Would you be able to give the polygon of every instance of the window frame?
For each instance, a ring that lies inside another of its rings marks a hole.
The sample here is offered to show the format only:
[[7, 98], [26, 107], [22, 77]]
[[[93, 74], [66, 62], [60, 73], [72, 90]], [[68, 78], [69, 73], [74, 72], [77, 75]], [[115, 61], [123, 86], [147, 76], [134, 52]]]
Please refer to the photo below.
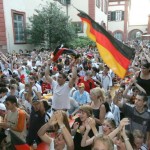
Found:
[[13, 10], [11, 10], [12, 24], [13, 30], [14, 44], [26, 44], [27, 43], [26, 40], [26, 36], [24, 32], [24, 41], [19, 41], [21, 42], [16, 41], [16, 37], [15, 28], [14, 22], [15, 24], [14, 17], [15, 14], [23, 16], [23, 28], [25, 32], [26, 26], [26, 13], [24, 12]]
[[78, 33], [77, 31], [77, 34], [82, 33], [83, 33], [83, 23], [80, 21], [74, 21], [76, 22], [72, 22], [73, 24], [74, 25], [78, 23], [81, 24], [82, 30], [81, 28], [81, 33], [80, 30]]

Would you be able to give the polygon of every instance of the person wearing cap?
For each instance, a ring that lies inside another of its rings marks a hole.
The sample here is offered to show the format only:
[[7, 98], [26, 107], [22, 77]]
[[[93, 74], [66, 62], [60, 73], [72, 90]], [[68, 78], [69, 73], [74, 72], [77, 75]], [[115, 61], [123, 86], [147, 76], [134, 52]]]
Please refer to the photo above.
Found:
[[[8, 128], [17, 136], [21, 139], [21, 140], [26, 141], [25, 139], [26, 135], [26, 115], [24, 111], [19, 108], [18, 109], [18, 105], [17, 100], [15, 96], [8, 96], [5, 101], [5, 105], [8, 111], [8, 112], [5, 119], [4, 118], [4, 122], [0, 123], [0, 127], [5, 128], [3, 129], [8, 129]], [[8, 133], [7, 140], [7, 142], [10, 142], [10, 138]]]
[[46, 105], [46, 102], [42, 100], [40, 100], [36, 97], [34, 97], [31, 102], [32, 106], [32, 108], [30, 116], [28, 131], [27, 137], [26, 139], [28, 144], [31, 145], [33, 144], [34, 140], [35, 140], [37, 144], [40, 144], [41, 142], [41, 140], [37, 134], [38, 130], [49, 120], [50, 116], [50, 114], [46, 112], [49, 110], [47, 109], [48, 105]]
[[65, 73], [61, 72], [60, 72], [58, 76], [57, 81], [53, 80], [49, 75], [49, 68], [51, 64], [51, 61], [48, 61], [47, 66], [47, 68], [45, 72], [45, 76], [47, 80], [52, 86], [53, 91], [52, 106], [52, 110], [54, 111], [59, 110], [63, 110], [68, 111], [66, 110], [70, 109], [70, 102], [69, 95], [70, 91], [72, 88], [76, 80], [77, 76], [77, 69], [75, 65], [76, 65], [77, 61], [78, 60], [74, 60], [70, 63], [70, 67], [72, 67], [72, 76], [69, 81], [70, 82], [66, 82], [67, 76]]
[[84, 83], [79, 83], [78, 86], [78, 90], [77, 90], [73, 93], [73, 97], [78, 103], [80, 105], [86, 104], [91, 102], [90, 97], [88, 92], [84, 90], [85, 88], [85, 87]]
[[92, 72], [90, 71], [88, 71], [86, 72], [84, 77], [79, 77], [78, 82], [77, 84], [82, 83], [84, 83], [85, 87], [85, 92], [86, 90], [89, 94], [91, 89], [96, 87], [96, 85], [93, 79], [92, 78]]

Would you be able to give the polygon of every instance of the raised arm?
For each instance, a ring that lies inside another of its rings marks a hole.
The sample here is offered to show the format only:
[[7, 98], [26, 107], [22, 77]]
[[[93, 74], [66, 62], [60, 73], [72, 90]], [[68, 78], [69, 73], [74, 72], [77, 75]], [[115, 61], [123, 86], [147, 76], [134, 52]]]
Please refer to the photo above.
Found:
[[51, 79], [49, 72], [51, 63], [51, 59], [50, 61], [49, 59], [45, 70], [45, 76], [46, 80], [50, 82], [51, 85], [53, 80], [52, 77]]
[[72, 138], [71, 133], [70, 134], [66, 126], [63, 121], [64, 118], [63, 117], [62, 111], [57, 111], [55, 114], [56, 119], [59, 126], [62, 132], [64, 138], [66, 142], [67, 148], [69, 150], [73, 150], [74, 148], [74, 143]]
[[73, 60], [70, 65], [70, 66], [72, 69], [72, 78], [69, 79], [69, 87], [72, 88], [77, 78], [77, 70], [76, 63], [77, 65], [77, 60]]

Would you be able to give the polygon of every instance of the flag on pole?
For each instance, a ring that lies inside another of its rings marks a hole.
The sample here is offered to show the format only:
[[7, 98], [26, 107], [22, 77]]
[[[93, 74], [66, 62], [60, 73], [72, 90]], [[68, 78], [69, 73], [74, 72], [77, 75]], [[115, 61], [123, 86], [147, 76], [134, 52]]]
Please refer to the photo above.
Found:
[[135, 50], [129, 47], [113, 37], [112, 35], [105, 30], [102, 26], [97, 23], [91, 18], [85, 12], [78, 10], [79, 12], [78, 16], [80, 17], [83, 22], [87, 24], [87, 30], [86, 28], [87, 35], [89, 38], [95, 42], [96, 42], [97, 47], [101, 57], [110, 69], [121, 78], [124, 78], [127, 72], [132, 59], [133, 59], [135, 54]]

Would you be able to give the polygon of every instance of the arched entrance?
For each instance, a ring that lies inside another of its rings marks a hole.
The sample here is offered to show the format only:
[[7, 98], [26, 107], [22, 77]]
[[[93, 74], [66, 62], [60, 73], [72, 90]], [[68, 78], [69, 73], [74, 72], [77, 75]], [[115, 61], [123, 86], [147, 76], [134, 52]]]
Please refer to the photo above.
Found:
[[133, 40], [137, 39], [137, 35], [141, 34], [142, 36], [143, 32], [141, 30], [137, 29], [135, 29], [131, 30], [128, 34], [128, 40]]

